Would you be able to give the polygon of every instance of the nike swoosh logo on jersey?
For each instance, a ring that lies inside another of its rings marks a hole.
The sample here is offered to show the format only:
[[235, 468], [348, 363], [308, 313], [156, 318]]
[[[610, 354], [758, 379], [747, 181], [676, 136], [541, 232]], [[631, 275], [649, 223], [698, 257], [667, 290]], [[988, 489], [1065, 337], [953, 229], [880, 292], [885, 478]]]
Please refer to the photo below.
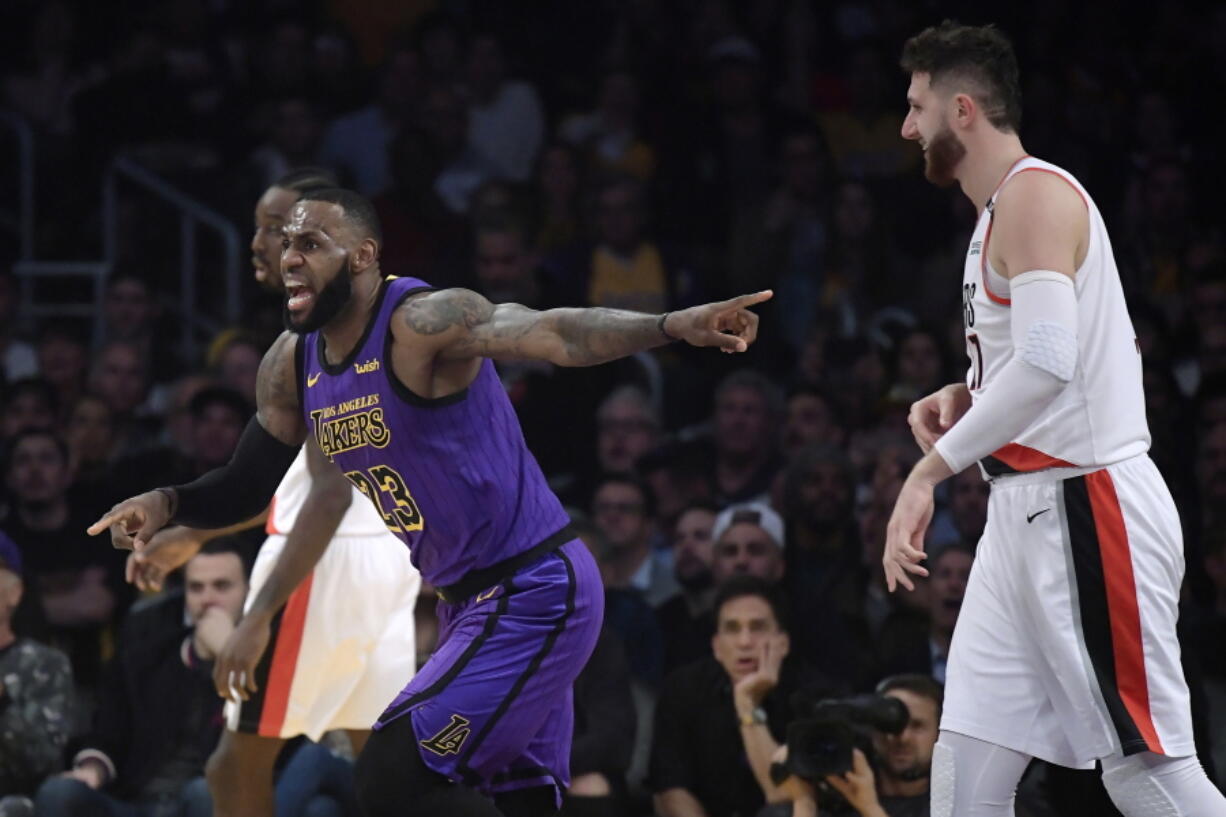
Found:
[[308, 375], [306, 382], [308, 388], [314, 386], [319, 379], [322, 373], [318, 372], [313, 375]]
[[1028, 524], [1032, 522], [1036, 517], [1051, 510], [1050, 506], [1049, 508], [1045, 508], [1032, 514], [1028, 514], [1026, 518]]
[[481, 593], [476, 597], [475, 602], [481, 602], [490, 599], [496, 594], [500, 586], [499, 584], [494, 587]]

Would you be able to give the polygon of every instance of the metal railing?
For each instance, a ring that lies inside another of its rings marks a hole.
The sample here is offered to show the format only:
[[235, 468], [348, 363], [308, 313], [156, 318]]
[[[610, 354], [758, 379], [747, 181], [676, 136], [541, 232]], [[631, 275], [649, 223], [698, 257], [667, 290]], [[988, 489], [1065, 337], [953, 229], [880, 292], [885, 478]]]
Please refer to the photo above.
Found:
[[[118, 190], [121, 180], [132, 183], [153, 194], [178, 210], [180, 233], [180, 281], [179, 304], [182, 351], [189, 359], [194, 359], [197, 346], [196, 330], [210, 334], [216, 332], [223, 325], [232, 325], [238, 321], [240, 313], [240, 288], [241, 240], [238, 230], [228, 219], [185, 194], [160, 177], [128, 157], [120, 156], [111, 163], [106, 174], [103, 192], [104, 255], [107, 263], [113, 268], [118, 259], [119, 243], [119, 225]], [[198, 309], [197, 297], [198, 261], [196, 250], [197, 229], [200, 225], [218, 234], [222, 243], [222, 281], [224, 293], [222, 322], [211, 320]]]
[[32, 129], [23, 117], [10, 111], [0, 110], [0, 123], [12, 130], [17, 140], [19, 167], [17, 223], [19, 242], [19, 257], [23, 262], [34, 258], [34, 225], [35, 143]]

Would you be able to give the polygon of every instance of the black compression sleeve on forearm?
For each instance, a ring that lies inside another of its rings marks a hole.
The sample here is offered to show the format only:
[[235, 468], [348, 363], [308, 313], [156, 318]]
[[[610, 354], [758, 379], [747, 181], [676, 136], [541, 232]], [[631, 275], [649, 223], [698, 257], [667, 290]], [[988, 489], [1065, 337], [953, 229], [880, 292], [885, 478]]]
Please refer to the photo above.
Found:
[[222, 528], [251, 518], [262, 512], [271, 500], [277, 487], [299, 451], [299, 447], [285, 444], [272, 435], [253, 417], [248, 424], [229, 463], [206, 474], [191, 483], [175, 487], [178, 500], [173, 522], [191, 527], [207, 529]]

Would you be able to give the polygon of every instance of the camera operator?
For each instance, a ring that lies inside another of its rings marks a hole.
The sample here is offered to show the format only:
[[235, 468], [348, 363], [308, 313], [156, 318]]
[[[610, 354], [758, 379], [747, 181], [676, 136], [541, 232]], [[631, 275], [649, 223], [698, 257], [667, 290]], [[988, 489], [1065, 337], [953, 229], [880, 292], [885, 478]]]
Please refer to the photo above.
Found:
[[[899, 734], [876, 733], [873, 740], [877, 763], [876, 774], [866, 755], [859, 749], [853, 750], [853, 769], [845, 774], [826, 776], [826, 782], [844, 798], [860, 817], [928, 817], [931, 760], [937, 738], [943, 690], [931, 677], [915, 674], [887, 677], [877, 687], [877, 694], [898, 699], [906, 706], [909, 716], [906, 726]], [[793, 775], [779, 785], [780, 791], [793, 802], [793, 817], [814, 817], [827, 813], [820, 808], [820, 798], [812, 785]], [[777, 761], [786, 757], [786, 747], [774, 756]]]
[[733, 577], [719, 588], [715, 602], [716, 632], [711, 640], [712, 656], [684, 666], [667, 677], [658, 700], [650, 769], [650, 784], [655, 794], [655, 811], [662, 817], [752, 817], [768, 802], [785, 804], [788, 799], [770, 778], [771, 759], [792, 716], [790, 694], [799, 688], [819, 686], [819, 679], [803, 674], [795, 659], [786, 660], [789, 644], [777, 590], [764, 580], [747, 574]]

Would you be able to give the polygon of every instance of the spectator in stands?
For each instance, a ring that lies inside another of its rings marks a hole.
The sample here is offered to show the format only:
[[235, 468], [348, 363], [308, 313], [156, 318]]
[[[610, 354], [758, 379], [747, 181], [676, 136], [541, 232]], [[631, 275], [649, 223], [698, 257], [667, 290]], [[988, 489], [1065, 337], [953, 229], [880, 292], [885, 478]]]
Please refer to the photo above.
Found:
[[716, 585], [721, 585], [735, 576], [750, 575], [776, 586], [784, 578], [785, 566], [784, 556], [786, 543], [783, 518], [764, 502], [758, 501], [728, 506], [715, 517], [711, 533], [713, 542], [711, 571]]
[[931, 393], [950, 381], [949, 367], [944, 359], [942, 339], [935, 330], [924, 327], [916, 327], [906, 331], [898, 341], [894, 369], [894, 383], [889, 395], [889, 399], [909, 404]]
[[300, 92], [283, 96], [272, 101], [267, 110], [268, 125], [264, 142], [255, 149], [249, 157], [250, 173], [256, 189], [265, 189], [294, 169], [313, 164], [316, 160], [321, 139], [322, 124], [318, 107], [313, 99]]
[[917, 672], [930, 675], [943, 684], [953, 630], [961, 608], [974, 556], [972, 546], [952, 543], [931, 556], [926, 563], [930, 571], [929, 586], [929, 621], [928, 638], [921, 642], [911, 637], [911, 627], [891, 634], [891, 622], [887, 622], [882, 638], [882, 665], [886, 672]]
[[779, 183], [763, 202], [737, 214], [732, 236], [730, 288], [738, 292], [772, 287], [778, 299], [773, 312], [777, 325], [773, 328], [794, 350], [801, 347], [816, 320], [821, 283], [820, 272], [827, 244], [826, 205], [827, 186], [825, 179], [828, 161], [822, 137], [810, 126], [791, 128], [783, 134], [778, 149]]
[[[826, 776], [826, 781], [862, 817], [927, 817], [929, 810], [932, 755], [936, 743], [943, 698], [942, 687], [930, 677], [918, 674], [888, 676], [876, 688], [877, 694], [898, 699], [906, 706], [909, 716], [906, 728], [899, 734], [875, 733], [873, 741], [878, 763], [875, 768], [859, 748], [853, 749], [853, 769], [846, 774]], [[807, 800], [814, 801], [814, 789], [803, 781], [799, 786]], [[791, 791], [792, 782], [786, 788]]]
[[673, 529], [674, 575], [682, 590], [659, 607], [657, 614], [665, 640], [665, 670], [669, 671], [706, 655], [714, 625], [712, 606], [716, 590], [713, 573], [714, 541], [712, 534], [718, 511], [710, 502], [689, 506], [681, 512]]
[[696, 814], [718, 817], [756, 814], [763, 804], [783, 799], [769, 776], [770, 761], [792, 719], [791, 696], [801, 688], [811, 689], [819, 681], [790, 658], [788, 629], [777, 591], [764, 581], [753, 576], [738, 576], [720, 588], [715, 604], [717, 627], [711, 639], [712, 655], [678, 669], [666, 678], [656, 709], [650, 776], [656, 811], [662, 817], [688, 817]]
[[173, 352], [173, 346], [158, 335], [158, 323], [162, 314], [161, 306], [149, 281], [134, 273], [118, 272], [108, 277], [103, 302], [103, 317], [107, 340], [122, 340], [136, 345], [149, 364], [151, 380], [155, 383], [163, 382], [178, 374], [179, 362]]
[[184, 480], [190, 481], [229, 461], [252, 411], [250, 404], [237, 392], [222, 386], [211, 386], [199, 390], [188, 403], [190, 418], [190, 454], [169, 446], [152, 448], [117, 463], [115, 471], [116, 493], [120, 494], [131, 486], [145, 486], [149, 484], [178, 484]]
[[24, 591], [20, 550], [12, 539], [0, 531], [0, 817], [16, 817], [21, 796], [32, 795], [41, 781], [60, 768], [69, 733], [72, 704], [72, 678], [68, 659], [60, 652], [14, 632], [13, 617]]
[[789, 458], [808, 445], [816, 444], [840, 446], [846, 437], [846, 429], [840, 417], [838, 406], [826, 391], [814, 385], [801, 385], [792, 389], [787, 399], [784, 422], [782, 444], [784, 456]]
[[648, 483], [656, 499], [656, 518], [664, 530], [674, 529], [682, 512], [695, 504], [714, 504], [714, 489], [707, 447], [699, 440], [681, 442], [670, 440], [656, 446], [635, 461], [634, 471]]
[[630, 174], [643, 181], [648, 181], [654, 173], [656, 161], [655, 150], [641, 137], [639, 121], [640, 95], [637, 80], [630, 71], [615, 68], [603, 73], [595, 109], [589, 113], [573, 115], [564, 119], [559, 128], [560, 136], [568, 142], [584, 149], [599, 172], [621, 172]]
[[85, 392], [89, 359], [87, 346], [77, 334], [62, 325], [51, 323], [43, 327], [39, 334], [36, 348], [40, 375], [56, 389], [60, 406], [71, 406]]
[[193, 399], [203, 390], [218, 385], [211, 376], [203, 374], [187, 374], [175, 381], [168, 390], [167, 412], [161, 437], [161, 444], [173, 448], [182, 456], [189, 457], [193, 449], [193, 418], [190, 406]]
[[567, 142], [553, 142], [544, 148], [539, 159], [535, 180], [540, 198], [540, 227], [535, 240], [535, 249], [543, 255], [564, 249], [578, 240], [581, 225], [580, 200], [582, 193], [583, 162], [578, 151]]
[[961, 541], [973, 548], [977, 546], [986, 524], [990, 486], [976, 465], [953, 477], [949, 482], [949, 512], [954, 527]]
[[861, 46], [850, 54], [845, 72], [848, 100], [848, 109], [825, 112], [818, 118], [839, 174], [846, 178], [896, 178], [916, 168], [920, 157], [900, 143], [898, 136], [902, 123], [902, 115], [890, 101], [892, 75], [886, 56], [881, 50], [872, 46]]
[[128, 340], [110, 340], [96, 353], [91, 369], [89, 385], [91, 390], [108, 403], [116, 422], [121, 454], [132, 454], [152, 444], [154, 434], [148, 403], [153, 384], [150, 359], [138, 343]]
[[631, 678], [624, 648], [617, 634], [607, 628], [602, 632], [590, 658], [574, 683], [574, 732], [570, 762], [571, 784], [565, 794], [560, 817], [618, 817], [625, 812], [626, 771], [630, 765], [636, 730], [635, 707], [631, 692]]
[[673, 248], [648, 236], [646, 195], [642, 182], [626, 173], [606, 177], [595, 190], [594, 199], [596, 244], [583, 243], [557, 256], [548, 262], [553, 279], [567, 303], [653, 312], [669, 311], [695, 303], [699, 297], [699, 281], [694, 270]]
[[218, 382], [223, 386], [231, 389], [239, 394], [253, 407], [256, 403], [256, 377], [264, 350], [254, 336], [240, 330], [221, 334], [216, 338], [209, 351], [207, 362], [208, 367], [215, 372]]
[[375, 97], [369, 104], [342, 115], [328, 124], [321, 141], [318, 161], [345, 177], [353, 188], [370, 198], [384, 192], [394, 183], [390, 157], [390, 146], [398, 131], [412, 121], [423, 96], [425, 85], [420, 51], [401, 41], [394, 47], [379, 75]]
[[68, 492], [73, 478], [68, 446], [54, 433], [46, 430], [28, 429], [17, 434], [8, 444], [4, 469], [6, 485], [13, 502], [8, 517], [0, 523], [20, 548], [28, 587], [38, 599], [50, 628], [51, 643], [63, 647], [73, 660], [73, 674], [80, 683], [94, 682], [101, 657], [103, 634], [114, 614], [122, 609], [127, 596], [122, 579], [123, 560], [117, 552], [101, 547], [83, 532], [95, 510], [71, 503]]
[[72, 468], [74, 474], [73, 499], [91, 508], [105, 508], [114, 491], [110, 485], [117, 447], [114, 418], [107, 403], [98, 396], [86, 393], [79, 397], [72, 405], [64, 425], [64, 438], [70, 449]]
[[798, 653], [818, 662], [828, 673], [851, 683], [862, 682], [869, 671], [871, 651], [863, 635], [867, 571], [879, 566], [865, 566], [854, 508], [856, 486], [855, 473], [847, 454], [840, 448], [816, 445], [801, 450], [793, 459], [784, 476], [782, 514], [787, 524], [788, 544], [786, 551], [785, 585], [798, 621], [826, 621], [828, 626], [798, 629], [794, 635], [794, 646]]
[[759, 372], [743, 369], [727, 375], [716, 388], [714, 402], [714, 431], [716, 499], [721, 504], [749, 501], [766, 496], [779, 467], [778, 434], [783, 408], [783, 399], [779, 387]]
[[600, 480], [593, 495], [591, 509], [593, 520], [607, 539], [608, 547], [601, 564], [606, 586], [631, 589], [640, 594], [649, 605], [656, 608], [679, 590], [673, 574], [672, 555], [669, 551], [654, 549], [651, 544], [655, 533], [654, 499], [645, 483], [635, 477], [627, 475], [609, 475]]
[[631, 473], [639, 459], [658, 443], [660, 432], [660, 419], [645, 391], [634, 385], [625, 385], [617, 388], [604, 399], [597, 411], [597, 465], [605, 473]]
[[[642, 593], [631, 587], [620, 587], [609, 584], [607, 571], [603, 571], [605, 587], [605, 628], [619, 637], [628, 662], [633, 685], [640, 690], [651, 690], [658, 686], [663, 674], [664, 654], [663, 636], [654, 610], [646, 601]], [[600, 527], [580, 516], [572, 523], [576, 534], [600, 563], [611, 551], [611, 547]]]
[[3, 418], [0, 427], [0, 438], [10, 439], [23, 429], [32, 428], [50, 429], [55, 427], [59, 416], [59, 408], [58, 397], [53, 387], [46, 381], [37, 377], [30, 377], [10, 383], [6, 388], [3, 405]]
[[467, 71], [469, 99], [468, 116], [468, 143], [491, 162], [500, 178], [522, 181], [529, 177], [542, 142], [545, 128], [544, 116], [536, 89], [527, 81], [509, 79], [507, 61], [499, 34], [491, 30], [475, 33], [469, 41]]
[[469, 142], [469, 120], [467, 108], [458, 93], [451, 86], [436, 85], [429, 90], [424, 102], [420, 124], [429, 142], [430, 155], [434, 157], [436, 173], [431, 182], [434, 192], [450, 213], [460, 215], [468, 212], [472, 195], [486, 180], [499, 177], [499, 171], [492, 161], [475, 149]]
[[167, 812], [192, 817], [211, 815], [211, 801], [203, 778], [204, 764], [220, 735], [222, 704], [211, 679], [212, 659], [225, 643], [242, 610], [247, 586], [245, 565], [238, 552], [223, 538], [208, 543], [185, 567], [184, 589], [153, 598], [133, 611], [126, 623], [99, 692], [100, 704], [92, 733], [73, 760], [71, 771], [48, 780], [37, 793], [36, 810], [41, 817], [67, 817], [95, 813], [154, 817]]

